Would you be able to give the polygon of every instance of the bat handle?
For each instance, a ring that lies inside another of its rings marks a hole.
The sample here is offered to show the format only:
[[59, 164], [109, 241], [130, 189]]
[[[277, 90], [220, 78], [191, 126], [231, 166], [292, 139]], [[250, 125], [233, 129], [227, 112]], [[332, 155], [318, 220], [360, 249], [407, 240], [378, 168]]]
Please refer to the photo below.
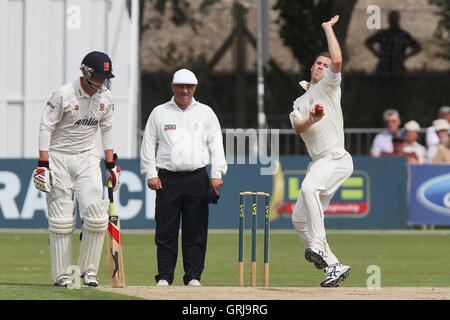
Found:
[[115, 213], [114, 206], [113, 192], [112, 181], [110, 180], [109, 179], [107, 183], [108, 191], [108, 195], [110, 203], [109, 204], [109, 216], [116, 216], [117, 214]]
[[110, 180], [109, 179], [107, 183], [108, 191], [108, 196], [111, 204], [112, 202], [113, 204], [113, 192], [112, 181]]

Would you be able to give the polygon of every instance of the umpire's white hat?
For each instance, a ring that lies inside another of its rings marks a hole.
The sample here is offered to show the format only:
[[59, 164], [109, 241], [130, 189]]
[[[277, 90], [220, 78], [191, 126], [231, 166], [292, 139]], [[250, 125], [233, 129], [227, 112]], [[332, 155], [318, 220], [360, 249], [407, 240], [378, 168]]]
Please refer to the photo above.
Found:
[[174, 73], [172, 83], [175, 84], [192, 84], [197, 85], [198, 81], [194, 73], [187, 69], [180, 69]]

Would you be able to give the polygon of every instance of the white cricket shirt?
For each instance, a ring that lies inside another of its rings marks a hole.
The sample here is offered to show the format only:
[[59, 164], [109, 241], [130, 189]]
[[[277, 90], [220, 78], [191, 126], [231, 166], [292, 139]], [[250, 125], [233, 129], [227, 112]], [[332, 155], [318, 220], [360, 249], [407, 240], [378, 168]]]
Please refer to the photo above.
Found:
[[224, 153], [223, 142], [220, 124], [213, 110], [208, 106], [193, 99], [192, 104], [184, 110], [178, 107], [172, 96], [171, 100], [154, 108], [149, 117], [146, 125], [141, 150], [141, 172], [148, 179], [158, 176], [157, 168], [172, 171], [192, 171], [205, 166], [211, 163], [211, 178], [221, 178], [227, 172], [227, 165]]
[[314, 84], [303, 81], [299, 84], [307, 91], [293, 102], [293, 109], [300, 112], [302, 121], [308, 119], [310, 110], [317, 104], [323, 105], [325, 115], [321, 120], [315, 123], [307, 130], [300, 134], [307, 148], [308, 153], [313, 160], [324, 156], [331, 152], [338, 155], [345, 153], [344, 138], [343, 116], [340, 102], [341, 96], [341, 88], [340, 90], [341, 77], [340, 73], [333, 74], [328, 67], [323, 77], [319, 82]]
[[372, 156], [377, 157], [379, 157], [382, 152], [391, 153], [394, 151], [392, 141], [392, 134], [387, 130], [383, 130], [383, 131], [377, 134], [373, 140], [370, 153], [371, 152]]
[[405, 144], [404, 148], [403, 149], [404, 152], [414, 152], [417, 156], [419, 160], [419, 164], [425, 164], [429, 162], [427, 156], [427, 151], [425, 147], [420, 144], [416, 142], [415, 142], [411, 145]]
[[113, 149], [112, 142], [112, 118], [114, 106], [110, 90], [107, 90], [101, 93], [97, 92], [91, 97], [83, 90], [80, 83], [80, 78], [73, 82], [66, 84], [55, 92], [47, 103], [43, 112], [40, 126], [39, 143], [39, 150], [48, 151], [59, 151], [71, 153], [75, 153], [84, 152], [89, 150], [96, 149], [95, 138], [99, 126], [101, 130], [102, 142], [104, 150], [109, 149]]

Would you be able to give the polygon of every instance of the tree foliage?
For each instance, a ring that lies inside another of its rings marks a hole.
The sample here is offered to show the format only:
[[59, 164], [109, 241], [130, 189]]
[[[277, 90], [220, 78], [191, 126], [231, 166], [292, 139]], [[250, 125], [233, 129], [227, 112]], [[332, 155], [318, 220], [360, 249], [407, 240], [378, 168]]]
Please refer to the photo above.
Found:
[[279, 12], [279, 17], [277, 22], [280, 26], [280, 36], [283, 40], [284, 44], [292, 49], [292, 52], [302, 66], [310, 66], [314, 61], [315, 56], [320, 52], [326, 50], [326, 44], [321, 26], [321, 22], [329, 19], [331, 14], [332, 0], [320, 0], [316, 1], [312, 0], [293, 1], [289, 0], [278, 0], [273, 8]]
[[[169, 18], [172, 23], [178, 27], [188, 26], [196, 33], [198, 29], [202, 26], [201, 16], [207, 14], [208, 8], [221, 0], [202, 0], [198, 6], [193, 7], [190, 1], [186, 0], [140, 0], [140, 9], [139, 36], [141, 41], [144, 33], [149, 30], [160, 29], [164, 20]], [[196, 70], [198, 66], [204, 65], [206, 62], [205, 53], [195, 54], [192, 46], [187, 48], [185, 44], [181, 45], [182, 49], [180, 49], [180, 45], [170, 40], [164, 52], [155, 53], [155, 59], [159, 59], [161, 63], [172, 68], [176, 68], [183, 65], [188, 65], [191, 69]], [[145, 19], [144, 16], [147, 9], [158, 14], [152, 14], [152, 19]]]
[[[152, 28], [160, 28], [162, 19], [166, 14], [170, 15], [170, 20], [177, 26], [189, 25], [195, 32], [201, 23], [202, 22], [194, 17], [195, 9], [192, 8], [190, 2], [187, 0], [143, 0], [141, 3], [141, 17], [146, 5], [150, 6], [160, 14], [160, 18], [158, 18], [141, 25], [141, 31], [143, 32]], [[220, 1], [218, 0], [202, 0], [198, 9], [201, 13], [205, 13], [210, 6]]]
[[333, 28], [342, 50], [344, 61], [348, 58], [345, 42], [352, 14], [357, 0], [304, 0], [300, 1], [278, 0], [273, 9], [280, 11], [278, 22], [281, 28], [280, 35], [286, 45], [292, 49], [293, 54], [298, 60], [303, 67], [309, 67], [314, 61], [314, 57], [322, 51], [326, 51], [327, 47], [326, 39], [323, 31], [321, 27], [321, 23], [328, 20], [335, 15], [339, 15], [339, 21]]
[[437, 15], [441, 18], [439, 22], [435, 33], [435, 37], [443, 42], [444, 50], [444, 53], [441, 55], [450, 61], [450, 0], [429, 0], [429, 3], [433, 4], [439, 7], [439, 11], [437, 11]]

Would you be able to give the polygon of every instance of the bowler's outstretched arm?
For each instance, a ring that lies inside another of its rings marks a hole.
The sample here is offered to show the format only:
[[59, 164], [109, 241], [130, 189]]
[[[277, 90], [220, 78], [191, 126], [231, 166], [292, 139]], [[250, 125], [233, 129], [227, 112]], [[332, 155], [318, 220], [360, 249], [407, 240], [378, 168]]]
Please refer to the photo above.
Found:
[[322, 23], [322, 27], [325, 33], [327, 39], [328, 47], [329, 52], [331, 57], [331, 64], [330, 68], [333, 73], [337, 73], [341, 72], [342, 66], [342, 53], [338, 42], [333, 29], [334, 24], [336, 24], [339, 19], [339, 15], [335, 15], [330, 21]]

